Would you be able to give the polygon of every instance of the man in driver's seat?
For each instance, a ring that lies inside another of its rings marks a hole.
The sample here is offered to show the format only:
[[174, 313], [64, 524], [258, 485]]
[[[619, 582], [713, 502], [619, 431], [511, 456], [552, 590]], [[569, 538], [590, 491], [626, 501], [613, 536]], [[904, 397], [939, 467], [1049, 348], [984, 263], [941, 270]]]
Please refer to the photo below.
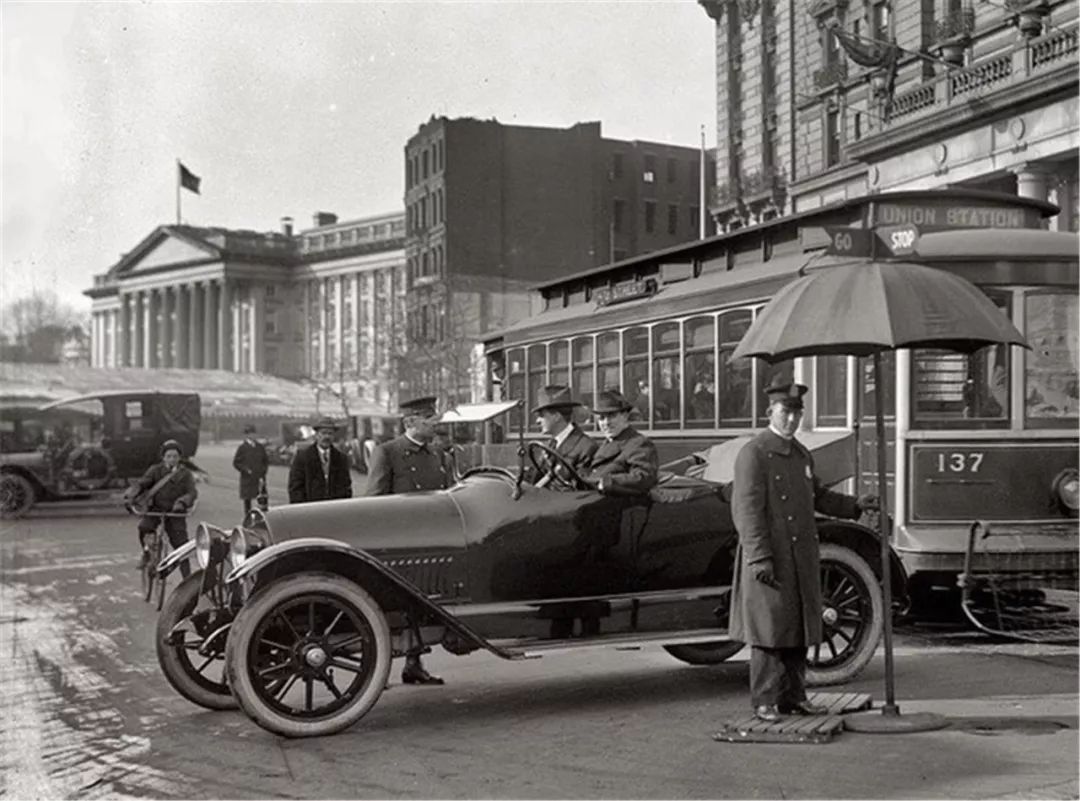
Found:
[[606, 390], [598, 393], [595, 406], [592, 410], [597, 420], [599, 429], [605, 440], [596, 450], [590, 463], [591, 471], [587, 480], [603, 494], [614, 495], [634, 495], [647, 494], [658, 482], [659, 464], [657, 451], [653, 442], [629, 425], [629, 416], [634, 407], [619, 391]]
[[[575, 407], [584, 407], [582, 403], [572, 400], [570, 388], [562, 385], [549, 385], [539, 389], [537, 396], [537, 405], [532, 411], [544, 435], [550, 438], [545, 444], [561, 455], [570, 466], [579, 473], [588, 473], [592, 458], [597, 449], [597, 444], [572, 421]], [[563, 476], [564, 470], [557, 462], [549, 466], [549, 472], [542, 476], [535, 476], [537, 486], [545, 486], [555, 478]], [[560, 486], [560, 482], [556, 480], [553, 486]]]

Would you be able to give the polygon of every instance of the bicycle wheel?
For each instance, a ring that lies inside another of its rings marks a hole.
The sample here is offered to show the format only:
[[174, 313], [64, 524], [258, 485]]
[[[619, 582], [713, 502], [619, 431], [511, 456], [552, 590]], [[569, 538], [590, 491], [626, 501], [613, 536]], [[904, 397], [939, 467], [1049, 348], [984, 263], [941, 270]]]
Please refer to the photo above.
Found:
[[156, 578], [156, 571], [161, 555], [161, 541], [159, 531], [147, 534], [145, 546], [146, 559], [141, 571], [143, 595], [145, 601], [150, 603]]

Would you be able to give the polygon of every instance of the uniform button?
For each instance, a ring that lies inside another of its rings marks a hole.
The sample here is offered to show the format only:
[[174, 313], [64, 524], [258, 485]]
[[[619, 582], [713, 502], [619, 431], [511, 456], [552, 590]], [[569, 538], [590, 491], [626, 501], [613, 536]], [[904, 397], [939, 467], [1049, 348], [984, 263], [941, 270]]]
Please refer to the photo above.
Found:
[[793, 521], [793, 516], [789, 515], [787, 517], [788, 522], [789, 521]]
[[774, 479], [778, 481], [781, 480], [781, 475], [776, 475]]
[[413, 472], [415, 472], [417, 467], [413, 466], [409, 469]]
[[787, 496], [785, 495], [781, 495], [781, 500], [787, 501]]
[[792, 542], [796, 542], [797, 541], [797, 537], [794, 536], [791, 538]]

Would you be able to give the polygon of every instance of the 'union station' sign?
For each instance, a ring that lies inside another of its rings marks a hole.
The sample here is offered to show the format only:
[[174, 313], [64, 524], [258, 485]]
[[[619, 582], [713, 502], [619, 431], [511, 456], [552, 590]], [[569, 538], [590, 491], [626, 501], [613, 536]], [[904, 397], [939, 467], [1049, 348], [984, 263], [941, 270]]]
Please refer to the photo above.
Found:
[[923, 230], [937, 228], [1039, 228], [1040, 213], [1034, 209], [987, 205], [964, 205], [952, 203], [937, 204], [933, 203], [875, 203], [872, 225], [917, 225]]

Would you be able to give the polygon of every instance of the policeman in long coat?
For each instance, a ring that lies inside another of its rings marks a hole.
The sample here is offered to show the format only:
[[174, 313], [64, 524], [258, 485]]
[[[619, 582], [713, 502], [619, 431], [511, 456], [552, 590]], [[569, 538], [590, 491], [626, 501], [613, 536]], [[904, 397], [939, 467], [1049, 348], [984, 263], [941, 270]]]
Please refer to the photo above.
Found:
[[[585, 405], [573, 399], [569, 387], [562, 385], [549, 385], [539, 389], [537, 396], [537, 405], [532, 411], [542, 431], [549, 439], [546, 444], [563, 457], [569, 465], [579, 473], [587, 473], [598, 444], [580, 429], [573, 421], [574, 408]], [[550, 472], [562, 473], [555, 463], [546, 476], [529, 475], [539, 487], [551, 483]]]
[[[404, 493], [448, 488], [453, 481], [453, 468], [449, 456], [444, 449], [434, 444], [436, 416], [435, 397], [423, 397], [401, 403], [400, 408], [403, 418], [404, 434], [376, 447], [372, 455], [365, 494], [369, 496]], [[421, 663], [420, 650], [408, 652], [401, 676], [404, 684], [444, 684], [443, 679], [428, 673]]]
[[265, 446], [254, 439], [255, 425], [245, 425], [244, 432], [245, 438], [236, 450], [233, 461], [233, 466], [239, 473], [239, 496], [243, 503], [245, 517], [251, 509], [253, 500], [258, 496], [260, 488], [260, 482], [265, 479], [268, 469], [269, 460]]
[[[730, 621], [730, 637], [751, 645], [750, 684], [755, 716], [771, 723], [787, 713], [818, 714], [825, 710], [808, 702], [805, 689], [806, 649], [822, 641], [822, 601], [815, 510], [836, 517], [858, 518], [862, 507], [854, 498], [827, 490], [816, 480], [812, 455], [794, 436], [801, 420], [806, 386], [775, 380], [766, 390], [769, 400], [769, 427], [744, 446], [736, 460], [731, 510], [739, 538]], [[872, 505], [871, 495], [860, 501]]]

